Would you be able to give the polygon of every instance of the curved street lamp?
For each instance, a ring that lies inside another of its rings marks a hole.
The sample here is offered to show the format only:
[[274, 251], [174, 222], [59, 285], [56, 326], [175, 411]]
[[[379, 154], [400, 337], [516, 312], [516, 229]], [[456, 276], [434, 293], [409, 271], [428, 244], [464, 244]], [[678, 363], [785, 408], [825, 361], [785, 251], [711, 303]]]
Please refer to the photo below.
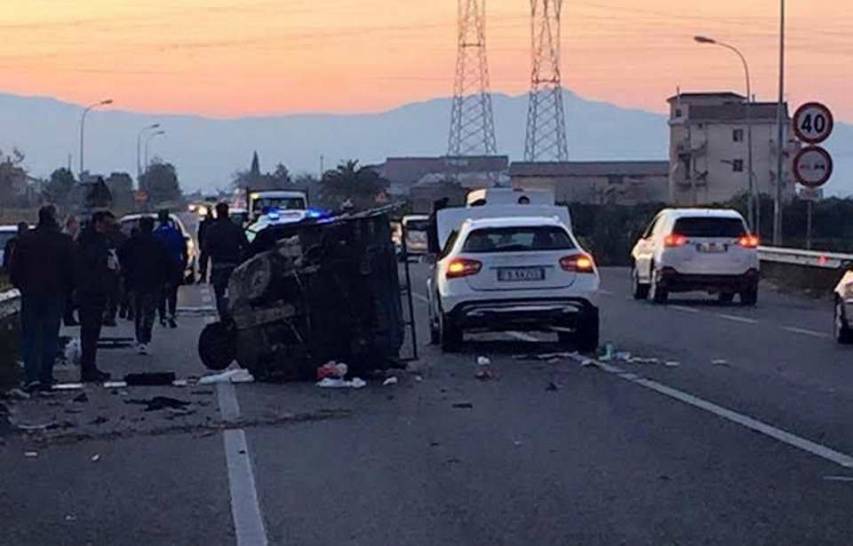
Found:
[[698, 44], [709, 45], [715, 45], [733, 51], [740, 59], [744, 69], [746, 84], [746, 99], [745, 118], [747, 129], [747, 139], [748, 155], [747, 160], [748, 182], [748, 221], [754, 232], [760, 233], [760, 209], [757, 205], [757, 190], [754, 178], [753, 160], [752, 117], [752, 106], [751, 81], [748, 63], [745, 57], [739, 49], [727, 43], [719, 41], [707, 36], [698, 35], [693, 38]]
[[80, 132], [80, 171], [79, 176], [81, 183], [84, 171], [84, 149], [85, 125], [86, 117], [90, 111], [101, 106], [113, 104], [113, 99], [105, 99], [87, 106], [84, 110], [81, 117]]
[[147, 171], [149, 167], [149, 147], [151, 140], [159, 136], [165, 135], [167, 131], [161, 130], [155, 132], [150, 134], [146, 139], [145, 144], [145, 151], [144, 160], [145, 170]]
[[138, 134], [137, 139], [137, 145], [136, 149], [137, 155], [137, 184], [142, 174], [141, 157], [141, 141], [143, 134], [150, 130], [159, 129], [161, 125], [159, 123], [155, 123], [141, 129]]

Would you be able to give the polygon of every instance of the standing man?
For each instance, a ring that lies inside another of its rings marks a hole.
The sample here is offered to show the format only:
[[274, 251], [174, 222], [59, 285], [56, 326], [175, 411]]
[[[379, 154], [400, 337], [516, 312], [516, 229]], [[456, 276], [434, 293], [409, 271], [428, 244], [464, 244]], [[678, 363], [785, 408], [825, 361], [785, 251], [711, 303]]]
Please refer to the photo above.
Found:
[[36, 229], [21, 236], [16, 246], [11, 264], [11, 281], [22, 293], [21, 319], [22, 323], [22, 348], [25, 370], [24, 389], [30, 392], [39, 389], [50, 390], [54, 382], [53, 369], [58, 350], [58, 340], [65, 301], [73, 286], [73, 271], [69, 266], [73, 260], [73, 243], [70, 237], [62, 233], [56, 218], [56, 209], [52, 206], [45, 206], [39, 210], [39, 221]]
[[[66, 327], [71, 327], [80, 326], [74, 315], [76, 308], [73, 291], [69, 293], [65, 303], [64, 316], [63, 321]], [[78, 238], [80, 231], [80, 223], [77, 217], [72, 214], [67, 217], [65, 221], [63, 232], [70, 237], [75, 244]]]
[[249, 243], [242, 228], [230, 220], [228, 203], [221, 202], [216, 207], [216, 219], [205, 232], [203, 252], [209, 256], [212, 263], [211, 281], [215, 291], [217, 309], [221, 318], [226, 318], [228, 311], [227, 288], [231, 274], [242, 261], [248, 251]]
[[[109, 285], [107, 305], [105, 311], [104, 322], [104, 326], [114, 327], [117, 326], [116, 319], [123, 297], [124, 287], [120, 267], [110, 273], [112, 273], [109, 279]], [[118, 251], [123, 245], [127, 241], [127, 237], [123, 234], [118, 223], [113, 221], [109, 230], [106, 234], [110, 252], [114, 255], [114, 259], [118, 261]]]
[[171, 220], [169, 211], [164, 209], [159, 212], [159, 226], [154, 232], [154, 237], [162, 243], [170, 258], [170, 274], [159, 306], [160, 322], [163, 327], [167, 325], [171, 328], [177, 328], [176, 318], [177, 296], [179, 287], [182, 283], [184, 273], [188, 260], [188, 251], [186, 241], [183, 235], [175, 226]]
[[206, 284], [208, 276], [208, 267], [209, 257], [204, 251], [204, 242], [206, 233], [208, 229], [214, 222], [214, 217], [212, 208], [208, 207], [205, 217], [198, 227], [197, 236], [198, 243], [201, 250], [199, 261], [200, 262], [199, 269], [199, 284]]
[[132, 295], [133, 301], [136, 338], [140, 355], [147, 355], [152, 336], [152, 330], [156, 311], [161, 302], [164, 289], [172, 274], [172, 261], [163, 244], [153, 236], [154, 220], [150, 217], [141, 217], [139, 224], [139, 233], [130, 239], [120, 250], [120, 258], [125, 275], [126, 288]]
[[29, 225], [25, 222], [21, 222], [17, 224], [17, 234], [6, 242], [4, 249], [4, 251], [2, 267], [5, 272], [10, 272], [12, 257], [15, 251], [15, 249], [22, 236], [26, 234], [29, 230]]
[[107, 235], [115, 222], [115, 216], [107, 211], [99, 211], [94, 213], [89, 223], [79, 237], [75, 263], [76, 269], [76, 281], [81, 329], [81, 382], [102, 382], [110, 379], [110, 374], [101, 371], [97, 368], [96, 361], [97, 346], [100, 336], [109, 293], [109, 280], [118, 268], [118, 263], [111, 251]]

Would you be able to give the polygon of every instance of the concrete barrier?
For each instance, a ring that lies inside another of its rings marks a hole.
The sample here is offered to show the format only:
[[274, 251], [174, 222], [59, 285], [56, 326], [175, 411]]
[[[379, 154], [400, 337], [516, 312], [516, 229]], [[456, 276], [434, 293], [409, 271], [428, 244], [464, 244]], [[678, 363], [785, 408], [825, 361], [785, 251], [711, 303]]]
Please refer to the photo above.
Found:
[[775, 247], [759, 247], [759, 254], [761, 261], [762, 276], [781, 287], [810, 292], [817, 294], [827, 294], [831, 292], [849, 268], [853, 267], [853, 255], [845, 254]]

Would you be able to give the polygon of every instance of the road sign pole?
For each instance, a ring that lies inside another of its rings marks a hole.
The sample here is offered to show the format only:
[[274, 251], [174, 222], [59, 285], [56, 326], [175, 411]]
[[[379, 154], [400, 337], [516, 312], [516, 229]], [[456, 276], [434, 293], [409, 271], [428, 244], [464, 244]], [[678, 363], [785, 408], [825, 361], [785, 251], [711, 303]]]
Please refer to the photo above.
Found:
[[813, 201], [808, 199], [807, 204], [807, 221], [806, 244], [806, 249], [811, 251], [812, 247], [813, 221]]

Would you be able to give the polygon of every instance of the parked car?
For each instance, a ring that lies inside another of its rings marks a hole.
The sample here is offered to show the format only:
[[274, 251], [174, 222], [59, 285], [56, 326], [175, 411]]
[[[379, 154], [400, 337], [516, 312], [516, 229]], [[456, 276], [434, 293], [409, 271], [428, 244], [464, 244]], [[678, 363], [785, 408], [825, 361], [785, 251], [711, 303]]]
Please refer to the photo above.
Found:
[[399, 254], [402, 260], [402, 243], [404, 242], [406, 247], [405, 249], [408, 256], [422, 256], [428, 252], [427, 232], [429, 227], [429, 216], [425, 215], [408, 215], [403, 217], [402, 222], [402, 234], [406, 235], [403, 242], [401, 234], [401, 250]]
[[[601, 281], [592, 257], [580, 247], [568, 224], [556, 216], [483, 217], [463, 220], [445, 239], [443, 251], [439, 254], [428, 284], [431, 340], [447, 351], [455, 349], [462, 341], [465, 331], [536, 330], [557, 331], [561, 343], [569, 343], [585, 352], [595, 351], [599, 342], [599, 313], [595, 298]], [[465, 209], [446, 211], [450, 217]], [[519, 206], [507, 208], [518, 212]], [[568, 218], [567, 210], [561, 212]]]
[[659, 213], [649, 225], [632, 251], [632, 287], [634, 299], [650, 299], [656, 303], [665, 303], [672, 292], [705, 291], [718, 297], [721, 302], [732, 302], [737, 293], [743, 305], [755, 306], [758, 300], [759, 276], [758, 238], [750, 233], [742, 216], [734, 210], [700, 209], [665, 209]]
[[[170, 218], [172, 222], [182, 234], [187, 244], [188, 261], [185, 273], [185, 282], [190, 283], [195, 282], [199, 253], [200, 252], [192, 235], [177, 215], [170, 213]], [[147, 216], [153, 218], [156, 223], [158, 215], [154, 213], [143, 213], [123, 216], [119, 221], [121, 230], [126, 236], [130, 236], [134, 228], [138, 228], [140, 219]]]
[[850, 267], [835, 289], [834, 337], [840, 344], [853, 344], [853, 267]]

